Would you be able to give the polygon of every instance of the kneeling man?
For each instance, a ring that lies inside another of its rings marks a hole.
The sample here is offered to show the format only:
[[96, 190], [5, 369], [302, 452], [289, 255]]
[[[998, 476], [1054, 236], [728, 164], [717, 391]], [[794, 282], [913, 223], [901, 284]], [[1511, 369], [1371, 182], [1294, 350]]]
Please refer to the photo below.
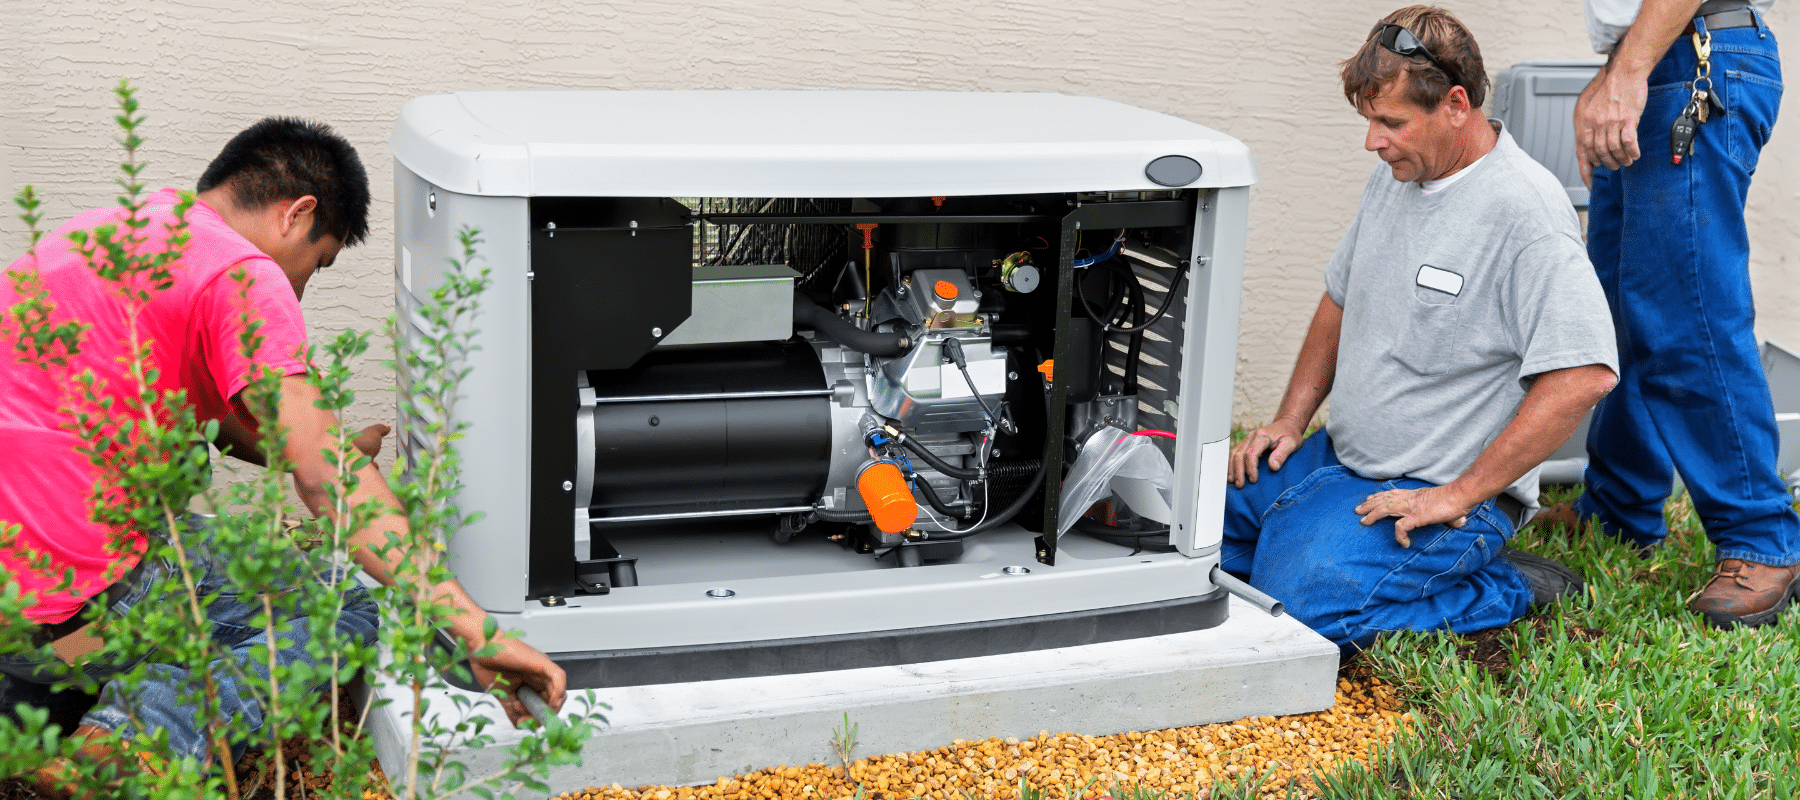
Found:
[[[1585, 252], [1576, 215], [1561, 184], [1479, 111], [1488, 84], [1478, 46], [1463, 24], [1443, 9], [1412, 6], [1387, 15], [1341, 71], [1345, 96], [1369, 124], [1364, 146], [1383, 160], [1364, 188], [1358, 212], [1326, 270], [1326, 285], [1277, 416], [1232, 450], [1222, 561], [1225, 568], [1286, 603], [1298, 619], [1344, 648], [1366, 647], [1383, 631], [1446, 629], [1463, 633], [1508, 624], [1537, 604], [1583, 588], [1579, 577], [1559, 564], [1504, 547], [1514, 532], [1537, 508], [1537, 466], [1568, 438], [1583, 416], [1617, 382], [1615, 337], [1605, 300]], [[1329, 395], [1327, 427], [1307, 438], [1304, 430]]]

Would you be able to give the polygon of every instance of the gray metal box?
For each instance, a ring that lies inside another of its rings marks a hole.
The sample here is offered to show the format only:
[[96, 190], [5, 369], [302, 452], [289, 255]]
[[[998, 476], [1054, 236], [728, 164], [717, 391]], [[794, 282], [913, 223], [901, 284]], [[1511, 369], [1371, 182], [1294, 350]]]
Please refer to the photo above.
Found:
[[778, 265], [728, 265], [695, 267], [693, 281], [692, 310], [688, 319], [661, 341], [660, 346], [786, 339], [792, 335], [792, 298], [798, 273], [786, 266]]
[[1573, 111], [1580, 94], [1605, 62], [1598, 60], [1542, 60], [1522, 62], [1502, 72], [1494, 87], [1493, 116], [1501, 120], [1520, 147], [1548, 169], [1562, 182], [1575, 208], [1587, 208], [1589, 192], [1580, 178], [1573, 132]]

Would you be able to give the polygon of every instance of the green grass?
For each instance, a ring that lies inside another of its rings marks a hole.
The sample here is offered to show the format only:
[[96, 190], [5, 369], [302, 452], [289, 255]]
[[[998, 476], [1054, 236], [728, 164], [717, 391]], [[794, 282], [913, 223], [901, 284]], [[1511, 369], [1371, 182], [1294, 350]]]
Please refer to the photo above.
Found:
[[1788, 798], [1800, 794], [1800, 744], [1793, 724], [1800, 715], [1800, 608], [1790, 608], [1776, 624], [1753, 630], [1714, 631], [1683, 606], [1711, 573], [1715, 557], [1684, 497], [1670, 504], [1671, 536], [1664, 546], [1647, 557], [1594, 531], [1575, 534], [1526, 529], [1513, 546], [1563, 561], [1587, 577], [1588, 594], [1527, 617], [1496, 637], [1506, 660], [1492, 671], [1464, 657], [1474, 641], [1468, 637], [1412, 633], [1382, 641], [1360, 667], [1401, 686], [1420, 724], [1367, 768], [1352, 767], [1321, 779], [1322, 798]]

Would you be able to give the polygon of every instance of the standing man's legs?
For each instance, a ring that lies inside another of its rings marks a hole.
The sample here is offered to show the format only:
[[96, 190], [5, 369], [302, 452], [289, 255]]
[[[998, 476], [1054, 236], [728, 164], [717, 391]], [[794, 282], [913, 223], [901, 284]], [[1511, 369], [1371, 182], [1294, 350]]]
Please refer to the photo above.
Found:
[[1748, 238], [1742, 215], [1749, 182], [1779, 104], [1780, 72], [1773, 37], [1761, 26], [1713, 32], [1712, 79], [1729, 112], [1702, 125], [1692, 155], [1676, 166], [1669, 157], [1669, 124], [1688, 100], [1696, 59], [1687, 38], [1680, 38], [1650, 76], [1649, 102], [1638, 129], [1644, 158], [1619, 171], [1597, 170], [1590, 210], [1590, 251], [1613, 309], [1620, 337], [1621, 384], [1598, 408], [1589, 438], [1588, 493], [1575, 505], [1578, 514], [1598, 516], [1610, 533], [1647, 545], [1663, 538], [1662, 505], [1678, 469], [1721, 561], [1721, 571], [1693, 607], [1718, 624], [1768, 622], [1785, 602], [1797, 575], [1781, 568], [1800, 563], [1800, 523], [1775, 463], [1777, 432], [1753, 328], [1754, 310], [1748, 273]]

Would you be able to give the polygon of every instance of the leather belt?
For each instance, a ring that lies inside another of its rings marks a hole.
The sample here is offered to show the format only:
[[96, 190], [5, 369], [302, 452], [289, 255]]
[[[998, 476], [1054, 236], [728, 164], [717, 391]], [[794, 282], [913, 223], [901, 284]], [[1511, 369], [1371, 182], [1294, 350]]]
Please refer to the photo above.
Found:
[[[1704, 20], [1706, 28], [1710, 31], [1755, 26], [1758, 20], [1751, 8], [1740, 0], [1727, 0], [1727, 2], [1707, 2], [1700, 7], [1695, 18]], [[1695, 26], [1690, 21], [1684, 30], [1684, 34], [1691, 34], [1695, 32]], [[1712, 10], [1719, 7], [1724, 10]]]
[[1525, 507], [1521, 501], [1506, 492], [1496, 496], [1495, 501], [1496, 508], [1506, 515], [1513, 525], [1515, 532], [1520, 527]]
[[31, 642], [34, 648], [53, 643], [87, 626], [93, 619], [86, 613], [89, 608], [106, 609], [130, 592], [141, 579], [146, 559], [140, 558], [139, 562], [120, 579], [98, 594], [85, 600], [80, 608], [66, 620], [53, 623], [40, 623], [32, 636]]

